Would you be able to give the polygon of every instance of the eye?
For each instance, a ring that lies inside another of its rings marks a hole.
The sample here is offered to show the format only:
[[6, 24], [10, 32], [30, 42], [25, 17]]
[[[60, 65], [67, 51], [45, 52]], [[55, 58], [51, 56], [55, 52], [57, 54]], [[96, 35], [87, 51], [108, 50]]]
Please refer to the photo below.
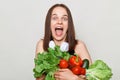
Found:
[[54, 20], [57, 20], [59, 18], [55, 16], [50, 19]]
[[68, 21], [68, 17], [63, 17], [62, 20], [67, 21]]

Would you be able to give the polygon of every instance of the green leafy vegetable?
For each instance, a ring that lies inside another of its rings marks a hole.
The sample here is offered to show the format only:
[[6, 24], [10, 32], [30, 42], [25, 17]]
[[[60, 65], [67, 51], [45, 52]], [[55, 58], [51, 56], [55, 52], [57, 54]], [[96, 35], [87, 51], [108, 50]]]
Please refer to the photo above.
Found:
[[101, 60], [96, 60], [90, 67], [89, 65], [89, 69], [85, 70], [87, 71], [86, 74], [88, 80], [109, 80], [111, 78], [112, 74], [112, 72], [110, 68], [106, 63]]
[[55, 80], [54, 76], [54, 72], [58, 70], [59, 68], [58, 64], [59, 64], [61, 58], [68, 60], [70, 56], [70, 54], [66, 52], [63, 52], [61, 51], [59, 46], [55, 46], [55, 50], [51, 48], [50, 49], [49, 47], [47, 52], [39, 53], [38, 52], [37, 58], [34, 59], [35, 64], [35, 68], [33, 69], [34, 75], [35, 78], [43, 76], [42, 75], [42, 74], [46, 74], [45, 80]]

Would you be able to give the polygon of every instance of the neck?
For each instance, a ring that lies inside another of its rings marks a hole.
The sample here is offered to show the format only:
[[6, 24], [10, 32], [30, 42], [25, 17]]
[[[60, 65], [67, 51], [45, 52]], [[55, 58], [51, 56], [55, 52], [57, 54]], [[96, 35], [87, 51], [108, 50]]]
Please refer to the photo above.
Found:
[[58, 46], [60, 46], [62, 42], [66, 41], [64, 40], [60, 41], [62, 40], [58, 41], [60, 40], [54, 40], [55, 44]]

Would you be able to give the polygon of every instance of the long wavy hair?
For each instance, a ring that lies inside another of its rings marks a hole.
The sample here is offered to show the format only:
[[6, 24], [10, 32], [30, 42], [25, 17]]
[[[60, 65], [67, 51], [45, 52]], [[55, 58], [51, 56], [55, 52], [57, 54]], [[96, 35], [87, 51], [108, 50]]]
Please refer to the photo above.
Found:
[[66, 38], [66, 42], [70, 43], [69, 44], [69, 51], [74, 50], [76, 43], [77, 45], [77, 40], [75, 38], [75, 33], [73, 21], [71, 13], [69, 9], [66, 5], [62, 4], [56, 4], [52, 6], [48, 11], [47, 16], [46, 14], [45, 27], [45, 33], [43, 41], [43, 48], [46, 52], [49, 46], [49, 41], [53, 39], [52, 34], [50, 27], [51, 17], [52, 12], [55, 7], [62, 7], [67, 11], [68, 17], [68, 29]]

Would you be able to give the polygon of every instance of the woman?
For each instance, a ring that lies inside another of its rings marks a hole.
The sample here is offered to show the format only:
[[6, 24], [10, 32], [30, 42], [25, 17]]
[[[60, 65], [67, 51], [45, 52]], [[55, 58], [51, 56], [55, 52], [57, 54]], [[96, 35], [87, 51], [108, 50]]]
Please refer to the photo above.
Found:
[[[56, 45], [60, 46], [62, 42], [66, 42], [65, 41], [69, 43], [69, 52], [70, 54], [74, 54], [74, 53], [78, 54], [78, 57], [79, 55], [81, 59], [88, 59], [91, 65], [91, 59], [87, 49], [85, 45], [82, 41], [78, 40], [75, 39], [75, 35], [74, 26], [72, 18], [71, 13], [67, 6], [63, 4], [56, 4], [50, 8], [48, 12], [46, 17], [45, 28], [45, 32], [44, 39], [40, 40], [37, 44], [36, 51], [36, 55], [40, 52], [47, 51], [48, 45], [49, 45], [49, 41], [53, 40]], [[85, 76], [81, 75], [79, 76], [75, 75], [68, 69], [59, 69], [55, 74], [55, 76], [56, 80], [85, 80]], [[45, 78], [44, 74], [42, 77], [35, 79], [38, 80], [44, 80], [44, 76]]]

